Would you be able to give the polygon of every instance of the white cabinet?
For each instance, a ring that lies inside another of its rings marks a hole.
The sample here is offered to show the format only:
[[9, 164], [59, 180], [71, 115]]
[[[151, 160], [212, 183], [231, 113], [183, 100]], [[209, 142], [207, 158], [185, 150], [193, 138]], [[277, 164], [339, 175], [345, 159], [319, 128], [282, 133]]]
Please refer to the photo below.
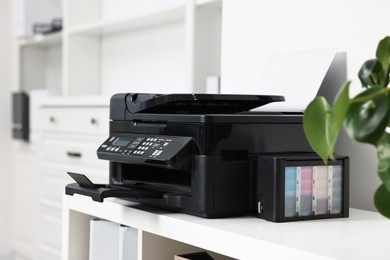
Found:
[[108, 123], [109, 119], [107, 106], [99, 106], [91, 107], [74, 104], [66, 107], [60, 106], [45, 106], [41, 108], [41, 116], [42, 134], [40, 150], [41, 150], [41, 160], [42, 166], [40, 176], [40, 190], [39, 199], [40, 205], [39, 218], [40, 236], [38, 239], [38, 259], [59, 259], [61, 252], [61, 214], [62, 196], [64, 192], [64, 187], [72, 181], [67, 172], [77, 172], [87, 174], [94, 182], [103, 183], [108, 183], [108, 162], [97, 159], [96, 152], [97, 147], [105, 140], [108, 132]]
[[[109, 121], [108, 112], [108, 107], [86, 107], [80, 108], [80, 106], [69, 106], [65, 107], [59, 107], [51, 109], [41, 109], [41, 125], [46, 132], [59, 132], [79, 134], [90, 134], [107, 135], [108, 131], [108, 125]], [[109, 102], [107, 99], [107, 104]]]
[[[131, 245], [131, 247], [137, 246], [138, 260], [173, 259], [175, 254], [183, 254], [204, 251], [206, 250], [215, 260], [230, 260], [234, 259], [223, 254], [214, 252], [208, 246], [212, 247], [212, 243], [223, 243], [223, 238], [211, 233], [212, 229], [205, 229], [197, 223], [191, 224], [191, 219], [203, 220], [197, 217], [169, 212], [148, 207], [144, 209], [133, 203], [114, 199], [106, 199], [104, 203], [92, 202], [88, 197], [76, 195], [74, 197], [70, 196], [64, 195], [63, 214], [63, 235], [62, 239], [63, 245], [62, 260], [83, 260], [88, 259], [89, 251], [89, 242], [90, 222], [95, 216], [104, 219], [132, 227], [138, 230], [138, 234], [137, 245]], [[192, 242], [194, 241], [204, 240], [203, 244], [210, 243], [210, 245], [205, 247]], [[189, 216], [190, 222], [185, 219], [176, 218], [175, 215], [182, 216]], [[145, 209], [151, 210], [151, 212], [145, 211]]]
[[14, 142], [12, 146], [13, 160], [14, 169], [13, 176], [12, 203], [13, 207], [12, 216], [12, 247], [15, 258], [28, 260], [37, 259], [37, 254], [36, 250], [39, 231], [38, 221], [39, 201], [39, 193], [40, 185], [39, 181], [40, 171], [40, 164], [39, 145], [34, 142], [30, 143], [18, 142]]
[[[390, 231], [390, 224], [389, 220], [375, 212], [354, 209], [350, 209], [350, 217], [341, 219], [329, 219], [280, 223], [269, 222], [252, 216], [216, 219], [207, 219], [180, 213], [170, 212], [117, 199], [106, 199], [103, 203], [93, 202], [87, 197], [76, 195], [72, 196], [64, 195], [63, 222], [63, 247], [62, 260], [70, 260], [87, 259], [89, 239], [89, 220], [95, 216], [138, 229], [139, 233], [138, 247], [142, 252], [138, 259], [148, 260], [161, 259], [173, 259], [173, 254], [205, 250], [218, 253], [214, 259], [238, 259], [243, 260], [268, 259], [388, 259], [388, 235]], [[182, 248], [183, 243], [187, 245]], [[198, 248], [187, 248], [193, 246]]]

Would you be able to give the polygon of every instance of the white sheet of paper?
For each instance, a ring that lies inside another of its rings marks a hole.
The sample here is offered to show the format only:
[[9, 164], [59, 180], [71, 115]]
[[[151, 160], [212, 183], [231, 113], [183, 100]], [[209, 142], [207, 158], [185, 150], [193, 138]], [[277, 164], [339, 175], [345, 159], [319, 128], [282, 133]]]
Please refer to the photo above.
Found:
[[273, 54], [259, 82], [256, 93], [260, 95], [281, 95], [285, 97], [286, 102], [275, 102], [256, 109], [254, 111], [269, 111], [292, 112], [302, 112], [316, 95], [336, 53], [336, 49], [326, 49]]

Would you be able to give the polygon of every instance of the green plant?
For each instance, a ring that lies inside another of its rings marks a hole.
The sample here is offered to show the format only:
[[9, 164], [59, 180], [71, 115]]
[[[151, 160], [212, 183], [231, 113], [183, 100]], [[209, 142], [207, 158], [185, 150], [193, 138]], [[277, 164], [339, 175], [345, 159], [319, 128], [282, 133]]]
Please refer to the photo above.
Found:
[[350, 138], [356, 141], [376, 146], [378, 159], [377, 172], [382, 182], [374, 196], [374, 203], [379, 212], [390, 219], [390, 134], [386, 131], [386, 127], [390, 126], [390, 88], [389, 83], [390, 61], [390, 37], [386, 37], [379, 42], [376, 52], [376, 58], [369, 60], [364, 63], [359, 71], [358, 75], [364, 89], [356, 96], [350, 99], [349, 94], [350, 81], [346, 82], [334, 100], [333, 107], [330, 106], [324, 97], [316, 97], [308, 106], [305, 111], [303, 121], [304, 132], [309, 143], [315, 152], [321, 157], [326, 165], [328, 159], [334, 160], [334, 147], [342, 125]]

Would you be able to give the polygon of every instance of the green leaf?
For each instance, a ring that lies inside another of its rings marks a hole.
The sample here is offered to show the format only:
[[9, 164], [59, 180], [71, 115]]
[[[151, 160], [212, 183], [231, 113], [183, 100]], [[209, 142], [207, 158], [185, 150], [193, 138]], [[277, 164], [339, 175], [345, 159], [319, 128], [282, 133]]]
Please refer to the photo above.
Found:
[[390, 218], [390, 192], [387, 190], [386, 189], [384, 185], [382, 184], [376, 191], [374, 197], [374, 202], [375, 206], [379, 212], [380, 213], [384, 216], [388, 218]]
[[333, 148], [335, 144], [341, 128], [344, 119], [350, 105], [349, 90], [349, 89], [351, 82], [349, 81], [344, 84], [344, 85], [336, 97], [333, 104], [333, 109], [331, 123], [330, 127], [329, 140], [333, 151]]
[[378, 162], [378, 174], [387, 190], [389, 190], [390, 192], [390, 158], [388, 157], [381, 159]]
[[329, 128], [331, 113], [331, 109], [325, 98], [321, 97], [317, 97], [309, 104], [304, 113], [303, 122], [303, 126], [306, 137], [310, 145], [315, 152], [321, 157], [325, 164], [327, 164], [328, 157], [333, 156], [333, 150], [331, 147], [329, 140]]
[[390, 191], [390, 134], [389, 134], [385, 132], [382, 136], [378, 141], [377, 146], [378, 168], [378, 174], [387, 190]]
[[346, 82], [343, 87], [336, 97], [334, 103], [334, 108], [332, 109], [323, 97], [316, 97], [308, 106], [305, 111], [303, 119], [303, 126], [306, 137], [313, 150], [321, 157], [326, 165], [328, 158], [334, 159], [334, 147], [342, 125], [342, 123], [348, 110], [350, 104], [350, 100], [348, 95], [349, 91], [350, 82]]
[[381, 85], [382, 87], [386, 87], [387, 86], [389, 82], [390, 60], [390, 37], [388, 36], [387, 36], [379, 42], [376, 53], [377, 60], [382, 64], [383, 68], [383, 80]]
[[384, 76], [382, 65], [377, 59], [372, 59], [370, 60], [369, 60], [364, 63], [359, 71], [358, 76], [364, 88], [365, 87], [373, 87], [381, 84], [381, 82], [383, 79], [383, 74]]
[[389, 121], [389, 101], [387, 95], [378, 92], [384, 89], [378, 87], [374, 87], [366, 90], [354, 98], [347, 112], [344, 124], [345, 129], [351, 138], [359, 142], [370, 143], [376, 145], [377, 141], [382, 135]]

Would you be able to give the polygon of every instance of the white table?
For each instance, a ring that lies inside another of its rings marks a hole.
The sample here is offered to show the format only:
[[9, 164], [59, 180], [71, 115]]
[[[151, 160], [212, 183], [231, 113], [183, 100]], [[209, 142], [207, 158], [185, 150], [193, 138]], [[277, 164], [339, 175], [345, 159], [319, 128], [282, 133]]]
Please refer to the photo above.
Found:
[[[350, 218], [303, 221], [283, 223], [272, 223], [252, 216], [220, 219], [206, 219], [185, 214], [170, 212], [117, 199], [108, 199], [103, 203], [93, 202], [90, 198], [77, 195], [73, 196], [64, 195], [63, 208], [63, 248], [62, 259], [84, 259], [88, 252], [89, 220], [94, 216], [102, 218], [136, 228], [140, 231], [154, 234], [162, 237], [179, 241], [234, 258], [251, 260], [258, 259], [390, 259], [390, 220], [386, 219], [377, 213], [363, 210], [350, 209]], [[147, 247], [148, 243], [144, 241], [143, 247]], [[139, 259], [144, 259], [141, 255]]]

